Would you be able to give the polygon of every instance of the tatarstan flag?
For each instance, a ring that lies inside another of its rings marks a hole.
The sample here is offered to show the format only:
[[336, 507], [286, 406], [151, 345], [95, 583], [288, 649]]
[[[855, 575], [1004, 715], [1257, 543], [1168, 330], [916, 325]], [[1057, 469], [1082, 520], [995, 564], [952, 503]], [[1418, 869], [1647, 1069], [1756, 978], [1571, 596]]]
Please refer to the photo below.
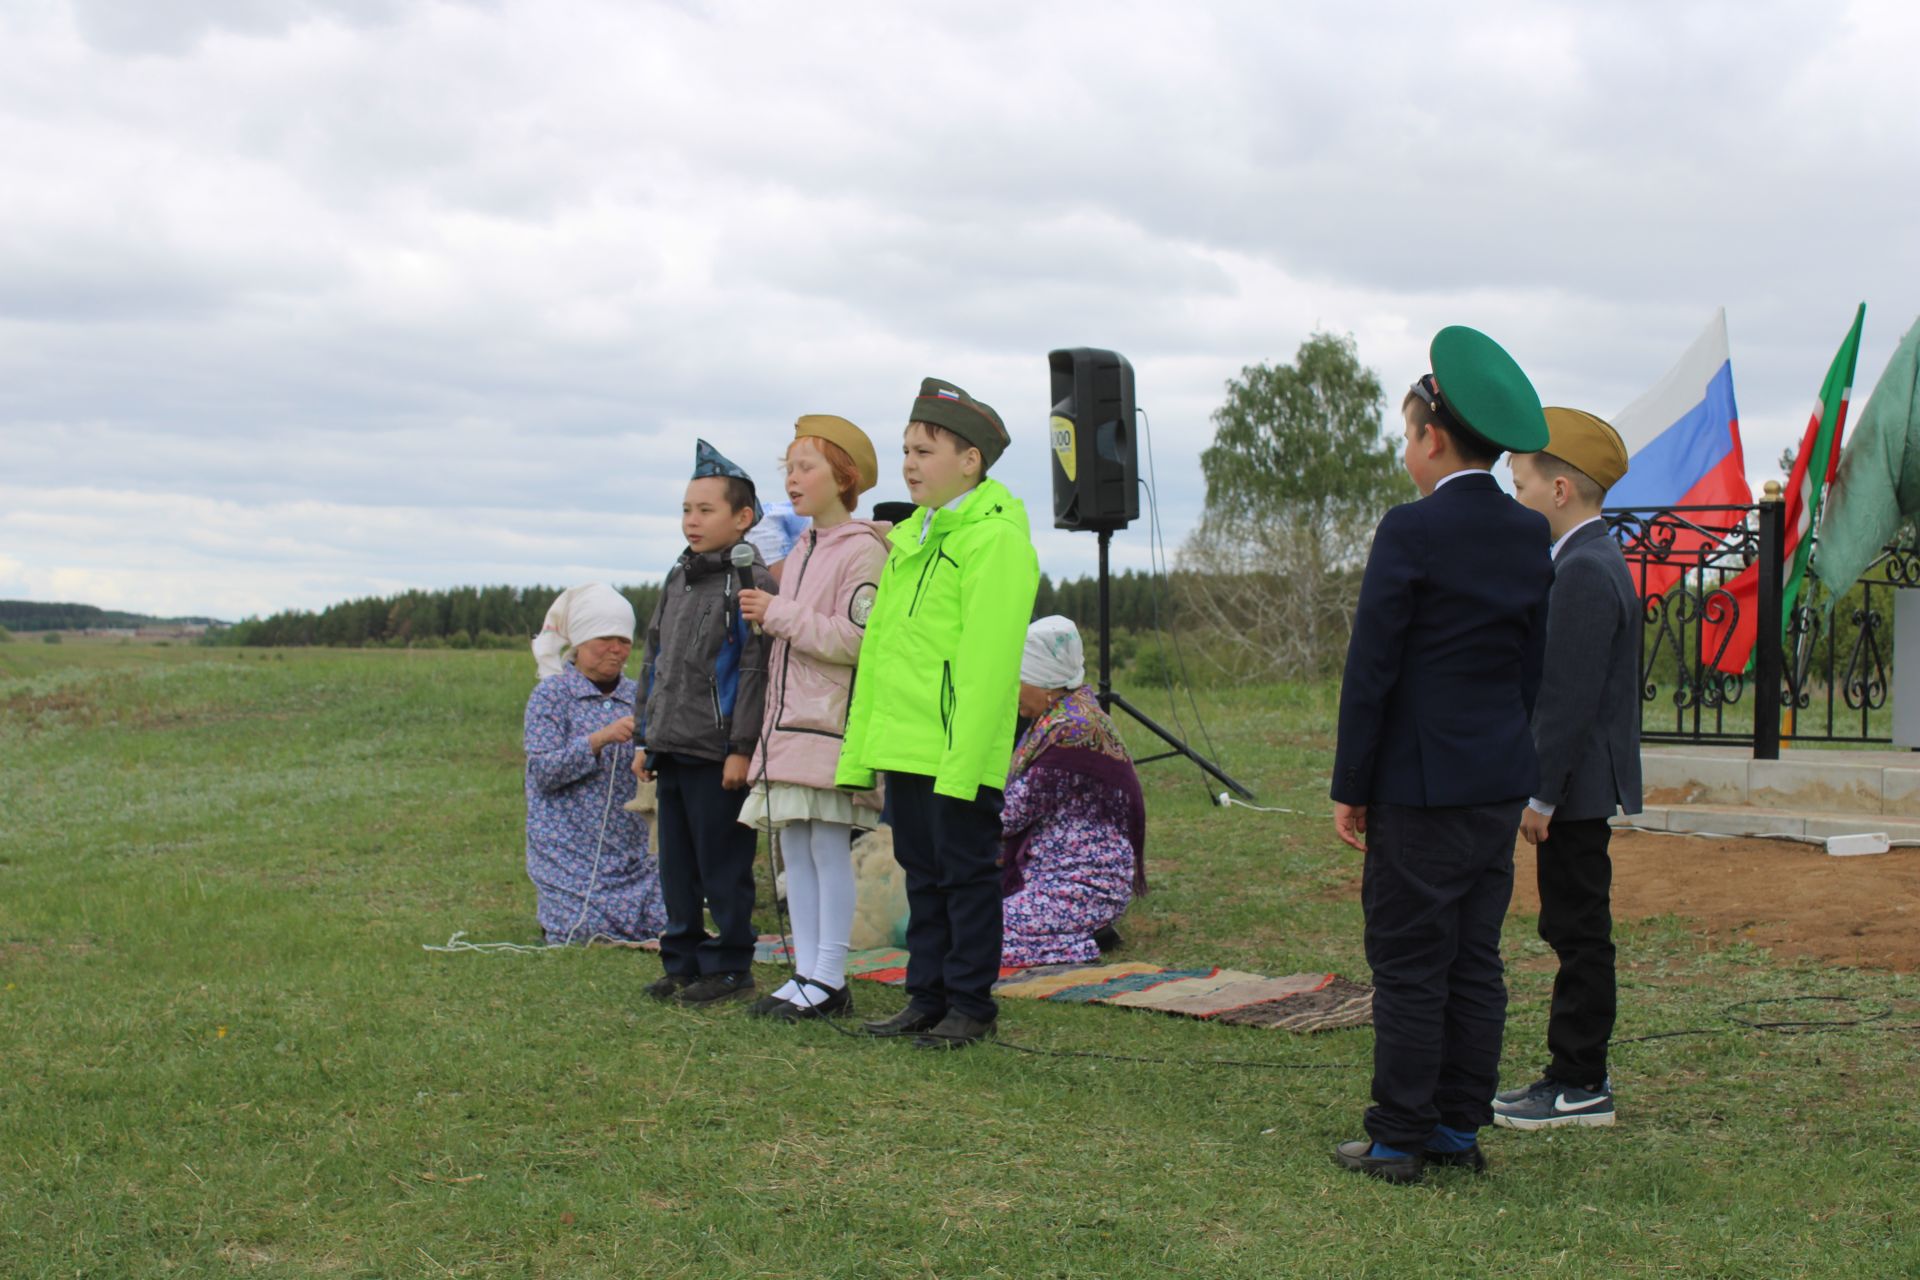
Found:
[[[1784, 560], [1786, 571], [1782, 612], [1783, 635], [1804, 588], [1807, 565], [1814, 542], [1810, 535], [1819, 518], [1821, 504], [1838, 464], [1865, 310], [1861, 303], [1850, 330], [1833, 359], [1796, 455], [1784, 497]], [[1726, 620], [1702, 623], [1703, 650], [1720, 671], [1730, 674], [1742, 673], [1748, 667], [1757, 632], [1758, 561], [1746, 568], [1727, 588], [1738, 605], [1730, 628]]]

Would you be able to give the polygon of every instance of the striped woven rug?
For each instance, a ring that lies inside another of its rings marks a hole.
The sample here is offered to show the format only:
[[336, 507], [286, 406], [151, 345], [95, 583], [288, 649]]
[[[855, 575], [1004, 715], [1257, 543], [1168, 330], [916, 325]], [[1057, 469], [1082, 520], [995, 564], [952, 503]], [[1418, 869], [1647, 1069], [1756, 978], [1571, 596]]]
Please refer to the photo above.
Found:
[[[1276, 977], [1222, 968], [1169, 969], [1136, 961], [1003, 969], [994, 993], [1001, 998], [1044, 1000], [1055, 1003], [1096, 1004], [1147, 1010], [1228, 1024], [1270, 1027], [1305, 1033], [1370, 1025], [1373, 988], [1329, 973], [1307, 973]], [[892, 985], [904, 984], [907, 954], [900, 948], [850, 952], [846, 969], [850, 977]], [[779, 936], [767, 935], [757, 940], [755, 962], [782, 965], [791, 955]]]

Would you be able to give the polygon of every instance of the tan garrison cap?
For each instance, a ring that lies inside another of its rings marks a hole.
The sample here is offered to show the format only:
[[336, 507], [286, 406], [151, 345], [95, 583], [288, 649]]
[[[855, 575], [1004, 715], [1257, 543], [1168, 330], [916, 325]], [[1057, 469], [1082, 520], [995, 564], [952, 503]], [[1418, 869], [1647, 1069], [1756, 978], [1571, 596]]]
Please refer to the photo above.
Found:
[[877, 454], [869, 437], [851, 421], [834, 415], [811, 414], [799, 416], [795, 425], [795, 438], [814, 437], [827, 440], [841, 448], [852, 460], [859, 474], [858, 493], [864, 493], [877, 485]]
[[1550, 439], [1542, 451], [1555, 456], [1583, 473], [1604, 489], [1611, 489], [1629, 469], [1629, 455], [1619, 433], [1604, 420], [1588, 412], [1564, 407], [1545, 407], [1544, 413]]

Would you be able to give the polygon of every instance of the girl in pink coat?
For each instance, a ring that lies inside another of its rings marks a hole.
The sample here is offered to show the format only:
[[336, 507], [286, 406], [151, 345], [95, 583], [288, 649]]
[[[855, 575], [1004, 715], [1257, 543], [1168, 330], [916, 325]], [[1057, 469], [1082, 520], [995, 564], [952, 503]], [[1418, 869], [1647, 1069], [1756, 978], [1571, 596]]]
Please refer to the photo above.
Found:
[[826, 414], [799, 417], [787, 455], [786, 490], [796, 513], [813, 522], [785, 560], [780, 595], [749, 590], [739, 593], [741, 611], [771, 638], [762, 746], [749, 770], [752, 788], [738, 820], [757, 829], [776, 830], [786, 873], [796, 977], [751, 1007], [751, 1013], [790, 1020], [839, 1014], [852, 1008], [844, 969], [856, 902], [850, 847], [853, 828], [877, 825], [878, 793], [855, 795], [835, 788], [834, 780], [861, 643], [887, 552], [887, 525], [852, 517], [859, 496], [877, 482], [877, 459], [872, 443], [854, 423]]

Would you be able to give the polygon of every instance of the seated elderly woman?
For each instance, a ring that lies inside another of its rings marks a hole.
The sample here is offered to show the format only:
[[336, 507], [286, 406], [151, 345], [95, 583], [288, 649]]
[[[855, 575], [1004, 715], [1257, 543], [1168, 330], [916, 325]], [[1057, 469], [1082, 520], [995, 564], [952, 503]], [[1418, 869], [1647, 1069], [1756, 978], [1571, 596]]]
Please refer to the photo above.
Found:
[[537, 890], [537, 915], [548, 945], [603, 941], [636, 942], [658, 937], [667, 924], [656, 859], [649, 849], [645, 816], [622, 807], [635, 796], [637, 782], [631, 768], [638, 684], [622, 673], [632, 648], [636, 617], [630, 602], [606, 584], [589, 584], [564, 591], [549, 611], [542, 634], [532, 643], [541, 678], [529, 700], [525, 716], [527, 826], [526, 869]]
[[1003, 965], [1009, 967], [1088, 962], [1098, 958], [1096, 936], [1120, 916], [1133, 896], [1144, 893], [1145, 802], [1132, 763], [1115, 727], [1086, 683], [1081, 637], [1070, 620], [1055, 616], [1035, 621], [1029, 630], [1021, 667], [1020, 715], [1032, 721], [1015, 748], [1003, 808]]

